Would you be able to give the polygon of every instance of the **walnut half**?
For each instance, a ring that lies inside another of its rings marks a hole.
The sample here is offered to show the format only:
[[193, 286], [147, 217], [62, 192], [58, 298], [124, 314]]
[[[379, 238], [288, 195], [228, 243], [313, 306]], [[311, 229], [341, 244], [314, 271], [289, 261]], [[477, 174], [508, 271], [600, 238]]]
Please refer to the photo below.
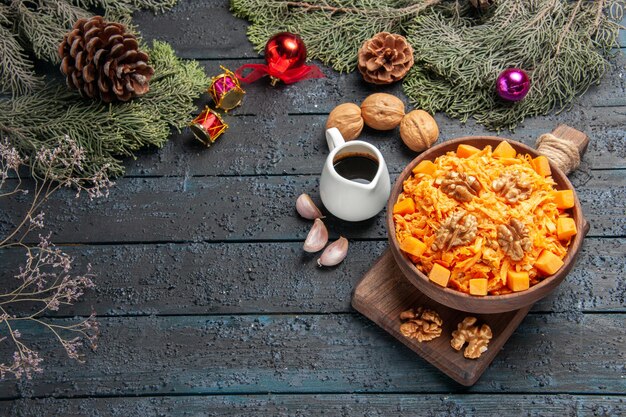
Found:
[[477, 232], [477, 220], [474, 215], [468, 214], [464, 211], [459, 211], [450, 215], [441, 225], [437, 231], [435, 240], [431, 246], [432, 250], [448, 250], [453, 247], [470, 243], [476, 238]]
[[498, 238], [498, 243], [507, 255], [508, 254], [513, 261], [520, 261], [524, 256], [525, 252], [529, 251], [532, 247], [532, 242], [529, 236], [528, 230], [522, 222], [514, 218], [509, 221], [508, 225], [499, 225], [497, 228]]
[[464, 356], [469, 359], [477, 359], [488, 349], [488, 345], [492, 337], [492, 333], [491, 329], [487, 324], [483, 324], [480, 328], [476, 326], [477, 318], [469, 316], [465, 318], [462, 322], [457, 325], [457, 330], [452, 333], [451, 347], [459, 352], [466, 343], [468, 344], [464, 352]]
[[528, 199], [532, 190], [532, 186], [529, 182], [525, 182], [521, 180], [519, 172], [515, 171], [508, 171], [503, 173], [496, 179], [492, 183], [492, 188], [509, 203], [515, 203], [522, 200]]
[[480, 188], [480, 183], [475, 177], [466, 175], [465, 173], [449, 172], [443, 179], [439, 179], [436, 183], [441, 185], [440, 189], [449, 196], [461, 202], [468, 202], [472, 200], [475, 195], [477, 195]]
[[414, 338], [421, 342], [433, 340], [441, 335], [442, 330], [441, 326], [443, 322], [440, 317], [435, 311], [420, 307], [418, 308], [405, 311], [400, 314], [400, 318], [403, 322], [400, 327], [400, 331], [406, 338]]

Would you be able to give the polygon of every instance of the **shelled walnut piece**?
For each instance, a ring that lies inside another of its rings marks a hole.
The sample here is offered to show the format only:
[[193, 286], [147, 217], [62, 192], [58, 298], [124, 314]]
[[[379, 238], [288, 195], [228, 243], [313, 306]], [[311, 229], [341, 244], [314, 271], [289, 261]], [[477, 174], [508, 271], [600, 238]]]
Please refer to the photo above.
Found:
[[497, 236], [498, 243], [505, 253], [514, 261], [520, 261], [524, 256], [525, 252], [528, 252], [532, 247], [532, 242], [529, 236], [528, 230], [522, 222], [512, 217], [507, 225], [499, 225], [497, 228]]
[[480, 189], [480, 182], [473, 176], [462, 173], [454, 172], [455, 171], [449, 173], [442, 179], [437, 179], [435, 184], [441, 185], [440, 189], [449, 196], [461, 202], [468, 202], [472, 200], [475, 195], [477, 195]]
[[509, 203], [516, 203], [516, 202], [528, 199], [532, 191], [532, 186], [529, 182], [521, 180], [519, 172], [515, 171], [508, 171], [501, 174], [499, 178], [495, 179], [492, 183], [492, 188]]
[[433, 340], [441, 335], [442, 329], [441, 327], [443, 322], [438, 313], [432, 310], [419, 307], [416, 309], [412, 309], [404, 311], [400, 314], [400, 320], [404, 322], [400, 325], [400, 331], [406, 338], [414, 338], [421, 342]]
[[487, 351], [489, 342], [492, 337], [492, 332], [490, 327], [486, 323], [479, 327], [476, 324], [478, 318], [469, 316], [465, 318], [462, 322], [457, 325], [457, 330], [452, 333], [451, 345], [453, 349], [460, 351], [467, 342], [468, 344], [464, 352], [464, 356], [469, 359], [476, 359], [480, 357], [483, 352]]
[[476, 217], [461, 210], [450, 215], [437, 231], [435, 240], [431, 246], [432, 250], [448, 250], [453, 247], [461, 245], [465, 245], [470, 243], [476, 238], [477, 232], [477, 221]]

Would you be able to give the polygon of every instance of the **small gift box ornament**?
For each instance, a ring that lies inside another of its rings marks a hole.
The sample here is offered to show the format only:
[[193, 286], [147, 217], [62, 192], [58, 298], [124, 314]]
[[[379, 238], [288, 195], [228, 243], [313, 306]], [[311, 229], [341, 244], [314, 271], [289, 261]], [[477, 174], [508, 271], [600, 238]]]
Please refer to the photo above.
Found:
[[196, 138], [208, 147], [229, 127], [222, 119], [219, 114], [207, 106], [190, 124], [190, 128]]
[[246, 92], [241, 88], [240, 83], [236, 75], [221, 65], [220, 67], [225, 72], [216, 76], [211, 79], [211, 83], [208, 91], [214, 102], [216, 107], [228, 111], [240, 105]]

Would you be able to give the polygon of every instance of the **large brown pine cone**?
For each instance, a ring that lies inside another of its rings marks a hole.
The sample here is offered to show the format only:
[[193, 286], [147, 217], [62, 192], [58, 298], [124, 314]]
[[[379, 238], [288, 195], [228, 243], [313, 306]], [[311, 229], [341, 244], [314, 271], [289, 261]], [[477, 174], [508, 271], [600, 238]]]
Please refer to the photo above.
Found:
[[412, 66], [414, 62], [413, 53], [413, 49], [403, 36], [384, 32], [380, 32], [363, 44], [358, 54], [358, 68], [362, 75], [365, 81], [376, 84], [387, 84], [395, 82], [403, 78]]
[[107, 103], [115, 100], [126, 101], [146, 93], [149, 89], [149, 81], [154, 73], [153, 68], [147, 64], [148, 55], [138, 49], [138, 42], [133, 34], [126, 32], [126, 27], [122, 24], [105, 21], [101, 16], [95, 16], [89, 19], [81, 19], [76, 22], [71, 32], [67, 33], [59, 46], [58, 52], [62, 61], [60, 69], [67, 76], [67, 83], [70, 88], [78, 89], [81, 95], [93, 98], [98, 98]]

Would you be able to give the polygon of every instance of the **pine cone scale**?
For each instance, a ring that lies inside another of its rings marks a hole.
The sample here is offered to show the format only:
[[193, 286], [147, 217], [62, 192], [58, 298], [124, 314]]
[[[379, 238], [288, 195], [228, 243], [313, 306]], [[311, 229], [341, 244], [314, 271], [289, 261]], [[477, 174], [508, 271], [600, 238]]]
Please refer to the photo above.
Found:
[[140, 61], [147, 65], [147, 61], [149, 60], [149, 56], [144, 52], [140, 51], [138, 51], [139, 56], [138, 57], [138, 61]]
[[136, 51], [135, 51], [130, 50], [125, 52], [116, 60], [120, 63], [124, 64], [127, 62], [133, 62], [137, 59], [137, 55]]
[[127, 84], [126, 88], [130, 91], [137, 92], [138, 92], [137, 90], [141, 89], [141, 83], [135, 80], [130, 80]]
[[78, 89], [81, 95], [93, 98], [99, 98], [105, 102], [111, 102], [115, 100], [126, 101], [149, 92], [149, 82], [155, 70], [147, 64], [149, 58], [147, 54], [139, 50], [139, 44], [134, 35], [126, 32], [126, 28], [122, 24], [108, 22], [98, 15], [88, 19], [82, 19], [78, 20], [71, 31], [66, 34], [58, 49], [59, 55], [62, 59], [60, 69], [66, 76], [67, 83], [70, 88]]
[[[137, 39], [125, 37], [123, 40], [124, 47], [127, 49], [137, 50], [138, 46], [139, 46], [137, 41], [135, 40]], [[138, 53], [140, 52], [138, 51], [137, 51]]]
[[100, 78], [99, 78], [97, 83], [99, 91], [104, 95], [109, 95], [110, 89], [109, 85], [103, 80], [106, 78], [102, 77]]
[[97, 37], [100, 32], [100, 28], [96, 26], [95, 26], [90, 29], [84, 34], [84, 38], [87, 40], [90, 40], [96, 37]]
[[373, 61], [369, 60], [371, 61], [366, 61], [365, 65], [368, 71], [374, 71], [378, 70], [381, 66], [381, 63], [376, 60]]
[[102, 50], [100, 49], [103, 45], [103, 41], [98, 37], [95, 37], [91, 39], [90, 38], [86, 45], [86, 50], [87, 50], [91, 53], [93, 52], [95, 55], [95, 51]]
[[76, 38], [72, 43], [70, 47], [69, 54], [71, 57], [75, 58], [78, 52], [82, 47], [82, 42], [80, 39]]
[[105, 62], [106, 54], [106, 50], [102, 49], [100, 49], [94, 54], [93, 61], [96, 68], [100, 68], [103, 64]]
[[96, 70], [94, 65], [92, 64], [88, 64], [90, 65], [85, 66], [82, 72], [82, 77], [85, 83], [92, 83], [96, 78], [97, 71]]
[[84, 91], [86, 95], [90, 98], [95, 98], [97, 93], [96, 92], [95, 87], [94, 89], [93, 84], [85, 84]]
[[71, 78], [70, 78], [72, 82], [71, 85], [68, 81], [68, 85], [72, 86], [72, 85], [79, 89], [79, 92], [84, 86], [82, 80], [78, 78], [77, 74], [79, 74], [79, 73], [75, 71], [71, 73]]
[[480, 12], [484, 12], [488, 11], [489, 8], [495, 4], [495, 0], [469, 0], [470, 4]]
[[114, 23], [110, 23], [112, 24], [109, 24], [105, 27], [103, 32], [104, 36], [109, 37], [120, 34], [124, 33], [126, 31], [125, 27], [122, 26]]
[[[114, 74], [111, 74], [110, 67], [112, 63], [111, 61], [106, 61], [103, 67], [102, 68], [101, 74], [104, 79], [111, 77]], [[115, 80], [110, 80], [113, 81]]]
[[61, 62], [61, 71], [64, 73], [69, 73], [71, 70], [72, 72], [72, 67], [70, 65], [70, 60], [68, 57], [64, 57]]
[[111, 59], [115, 59], [122, 55], [124, 53], [125, 49], [123, 44], [119, 43], [117, 43], [112, 46], [110, 50], [108, 58]]
[[84, 67], [84, 63], [85, 61], [83, 51], [81, 51], [76, 54], [74, 62], [74, 66], [76, 70], [82, 71]]
[[[118, 80], [120, 79], [114, 79], [112, 86], [112, 89], [113, 93], [117, 95], [118, 97], [124, 97], [126, 93], [124, 87], [120, 81]], [[119, 99], [123, 101], [122, 98]]]
[[111, 45], [115, 45], [119, 44], [123, 49], [124, 47], [124, 45], [122, 43], [124, 38], [123, 37], [121, 34], [115, 34], [108, 38], [108, 44]]

